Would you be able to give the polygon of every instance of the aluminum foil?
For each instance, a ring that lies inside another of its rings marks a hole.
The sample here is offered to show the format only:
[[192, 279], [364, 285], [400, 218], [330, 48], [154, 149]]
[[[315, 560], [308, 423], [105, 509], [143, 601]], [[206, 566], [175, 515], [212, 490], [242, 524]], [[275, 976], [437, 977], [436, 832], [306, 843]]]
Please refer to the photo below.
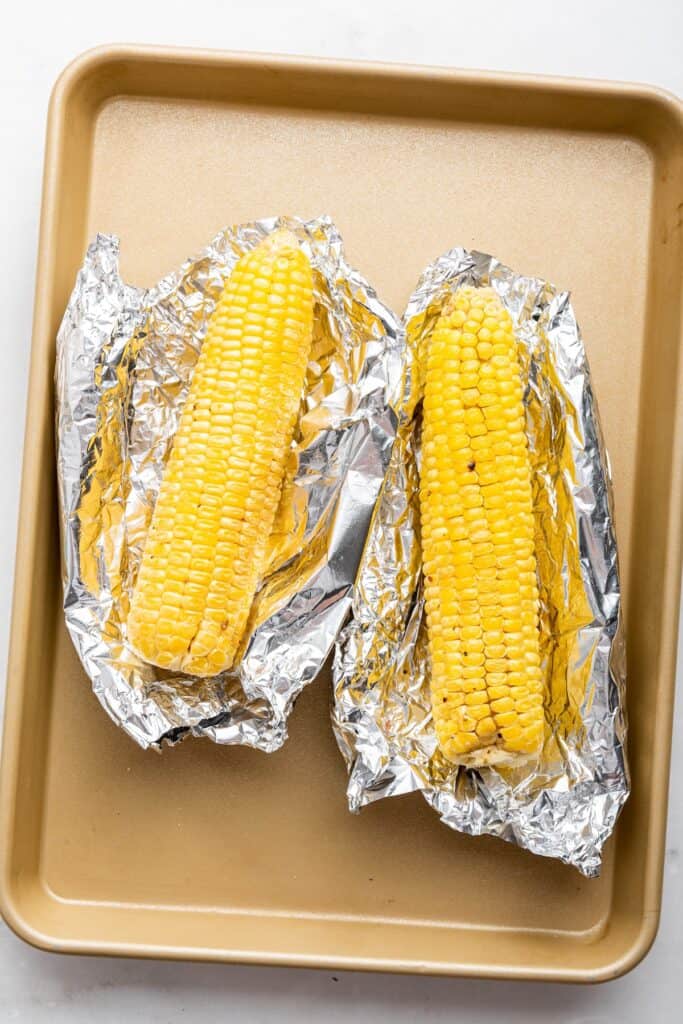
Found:
[[522, 277], [490, 256], [454, 248], [435, 261], [423, 274], [403, 316], [409, 353], [415, 353], [434, 325], [447, 296], [463, 284], [492, 285], [509, 311], [515, 325], [525, 389], [526, 421], [533, 475], [538, 577], [541, 606], [542, 660], [547, 686], [545, 746], [539, 763], [528, 767], [469, 770], [451, 765], [438, 751], [429, 698], [429, 662], [422, 591], [418, 496], [420, 383], [409, 364], [396, 441], [361, 565], [350, 617], [335, 646], [333, 727], [349, 769], [348, 799], [351, 810], [384, 797], [419, 790], [449, 827], [474, 835], [493, 834], [542, 855], [558, 858], [590, 877], [599, 874], [601, 850], [628, 795], [629, 783], [625, 752], [626, 724], [624, 706], [625, 662], [620, 610], [620, 588], [611, 496], [610, 472], [584, 349], [568, 294], [539, 279]]
[[[58, 334], [56, 375], [58, 475], [61, 515], [65, 614], [67, 626], [98, 699], [113, 719], [144, 748], [194, 733], [221, 743], [245, 744], [273, 752], [287, 739], [286, 719], [298, 694], [318, 673], [348, 612], [352, 589], [374, 505], [390, 458], [404, 386], [403, 333], [395, 316], [381, 303], [368, 283], [345, 262], [340, 236], [329, 218], [305, 222], [286, 218], [265, 220], [222, 231], [202, 252], [147, 291], [123, 283], [118, 270], [119, 240], [99, 234], [88, 250]], [[143, 662], [127, 645], [125, 617], [161, 477], [208, 321], [224, 282], [240, 255], [280, 226], [294, 232], [314, 267], [315, 329], [299, 421], [270, 548], [267, 573], [255, 600], [252, 632], [236, 671], [204, 680], [167, 673]]]

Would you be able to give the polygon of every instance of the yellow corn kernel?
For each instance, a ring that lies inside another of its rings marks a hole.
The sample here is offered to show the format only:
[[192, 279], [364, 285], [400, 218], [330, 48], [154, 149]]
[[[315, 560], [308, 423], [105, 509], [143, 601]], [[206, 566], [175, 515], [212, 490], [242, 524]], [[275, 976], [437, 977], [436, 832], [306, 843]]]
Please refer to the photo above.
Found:
[[[431, 688], [433, 715], [439, 745], [447, 759], [470, 766], [519, 762], [538, 755], [543, 741], [543, 688], [538, 631], [538, 607], [531, 480], [517, 346], [510, 317], [492, 288], [461, 287], [443, 310], [425, 347], [422, 475], [420, 491], [423, 557], [430, 578], [425, 593], [431, 663]], [[476, 692], [467, 686], [476, 680]]]
[[199, 676], [215, 675], [233, 664], [265, 564], [268, 540], [279, 502], [287, 455], [293, 438], [312, 338], [312, 271], [309, 260], [289, 232], [277, 232], [240, 258], [225, 284], [211, 318], [161, 484], [133, 594], [127, 626], [130, 644], [148, 663]]

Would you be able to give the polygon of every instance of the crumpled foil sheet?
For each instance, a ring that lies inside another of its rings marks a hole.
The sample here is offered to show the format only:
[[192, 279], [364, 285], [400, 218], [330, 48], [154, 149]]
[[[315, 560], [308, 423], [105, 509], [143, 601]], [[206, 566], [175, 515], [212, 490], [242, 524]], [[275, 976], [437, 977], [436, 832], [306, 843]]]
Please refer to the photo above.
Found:
[[[305, 223], [291, 218], [263, 220], [222, 231], [207, 248], [148, 291], [124, 284], [118, 270], [119, 241], [113, 236], [98, 235], [88, 250], [58, 334], [56, 375], [58, 463], [66, 624], [98, 699], [112, 718], [143, 747], [174, 741], [189, 733], [206, 736], [221, 744], [245, 744], [272, 752], [287, 739], [286, 719], [298, 694], [318, 673], [349, 610], [353, 585], [372, 513], [390, 458], [404, 386], [403, 334], [398, 321], [360, 274], [346, 264], [339, 233], [327, 217]], [[126, 644], [125, 616], [162, 474], [206, 327], [224, 282], [240, 255], [280, 226], [293, 231], [314, 267], [315, 328], [300, 417], [271, 544], [268, 571], [254, 603], [252, 633], [236, 670], [207, 680], [173, 675], [144, 663]]]
[[525, 389], [526, 418], [533, 477], [542, 636], [542, 661], [547, 681], [546, 736], [541, 762], [531, 767], [470, 770], [453, 766], [438, 751], [429, 698], [429, 661], [422, 591], [418, 496], [420, 383], [409, 362], [398, 434], [361, 565], [351, 615], [335, 646], [333, 726], [350, 773], [347, 794], [351, 811], [381, 798], [418, 790], [449, 827], [474, 835], [493, 834], [541, 855], [558, 858], [591, 877], [599, 873], [602, 846], [610, 834], [630, 788], [625, 752], [626, 723], [624, 705], [625, 663], [620, 611], [620, 591], [609, 468], [583, 345], [568, 294], [539, 279], [521, 277], [486, 254], [454, 248], [435, 261], [423, 274], [403, 316], [409, 354], [415, 354], [434, 324], [447, 296], [463, 284], [493, 286], [515, 322]]

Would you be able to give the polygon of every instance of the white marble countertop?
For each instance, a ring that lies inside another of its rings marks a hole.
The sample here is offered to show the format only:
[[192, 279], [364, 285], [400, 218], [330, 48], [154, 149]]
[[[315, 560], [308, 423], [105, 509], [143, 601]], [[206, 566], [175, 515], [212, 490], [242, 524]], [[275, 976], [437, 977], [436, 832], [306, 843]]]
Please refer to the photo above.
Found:
[[[106, 42], [129, 41], [386, 60], [651, 82], [683, 95], [683, 5], [680, 0], [515, 0], [494, 0], [478, 5], [459, 0], [381, 0], [342, 4], [328, 1], [200, 0], [118, 0], [111, 4], [80, 0], [64, 0], [57, 4], [14, 3], [3, 10], [0, 191], [3, 196], [1, 220], [5, 255], [0, 258], [0, 300], [4, 372], [0, 376], [0, 453], [5, 497], [0, 507], [0, 663], [6, 663], [41, 182], [45, 117], [50, 87], [62, 67], [81, 50]], [[669, 1023], [681, 998], [680, 962], [683, 956], [681, 849], [683, 845], [683, 815], [678, 787], [670, 808], [663, 911], [659, 936], [649, 957], [627, 977], [600, 987], [487, 982], [215, 965], [179, 964], [59, 956], [39, 952], [22, 943], [0, 921], [0, 1021], [106, 1024], [229, 1021], [343, 1020], [382, 1021], [546, 1022], [557, 1024]], [[683, 722], [679, 703], [674, 741], [673, 779], [683, 776]]]

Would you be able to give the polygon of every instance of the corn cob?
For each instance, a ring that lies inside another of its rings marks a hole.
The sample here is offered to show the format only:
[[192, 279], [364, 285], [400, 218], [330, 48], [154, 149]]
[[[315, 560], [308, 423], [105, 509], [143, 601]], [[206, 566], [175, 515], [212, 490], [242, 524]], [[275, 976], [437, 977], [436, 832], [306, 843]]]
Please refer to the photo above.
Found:
[[209, 323], [165, 471], [147, 537], [128, 617], [128, 635], [131, 645], [148, 663], [204, 677], [226, 670], [233, 664], [267, 556], [267, 544], [279, 502], [286, 460], [296, 422], [312, 338], [312, 269], [307, 257], [289, 232], [278, 232], [239, 259], [222, 292]]
[[543, 739], [543, 685], [540, 662], [538, 601], [531, 480], [517, 345], [510, 317], [492, 288], [461, 287], [448, 302], [427, 342], [423, 412], [423, 454], [420, 489], [423, 561], [431, 672], [431, 703], [439, 746], [449, 761], [474, 767], [498, 763], [519, 763], [539, 754]]

